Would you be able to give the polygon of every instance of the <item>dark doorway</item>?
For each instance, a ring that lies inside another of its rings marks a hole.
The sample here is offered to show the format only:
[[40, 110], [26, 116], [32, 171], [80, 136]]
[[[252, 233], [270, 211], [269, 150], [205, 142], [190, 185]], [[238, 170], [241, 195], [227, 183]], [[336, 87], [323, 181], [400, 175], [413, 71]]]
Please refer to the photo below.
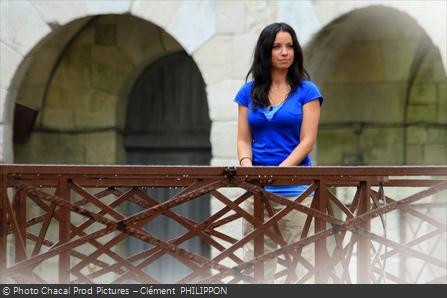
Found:
[[[210, 123], [204, 82], [194, 61], [187, 53], [182, 51], [163, 57], [148, 67], [139, 78], [133, 88], [130, 95], [127, 110], [125, 132], [125, 144], [128, 164], [139, 165], [209, 165], [211, 156], [211, 148], [209, 139], [210, 129]], [[191, 270], [172, 256], [165, 255], [149, 265], [144, 270], [160, 282], [167, 283], [175, 282]], [[173, 220], [164, 216], [159, 216], [144, 227], [148, 232], [163, 240], [168, 241], [178, 237], [188, 230]], [[177, 213], [197, 222], [205, 220], [210, 214], [209, 197], [204, 197], [172, 209]], [[209, 249], [197, 236], [180, 245], [183, 248], [201, 255], [209, 255]], [[148, 194], [159, 202], [164, 202], [182, 189], [157, 188], [146, 190]], [[128, 243], [128, 250], [130, 256], [153, 247], [149, 244], [132, 237]], [[130, 203], [128, 209], [131, 215], [144, 209], [139, 206]]]

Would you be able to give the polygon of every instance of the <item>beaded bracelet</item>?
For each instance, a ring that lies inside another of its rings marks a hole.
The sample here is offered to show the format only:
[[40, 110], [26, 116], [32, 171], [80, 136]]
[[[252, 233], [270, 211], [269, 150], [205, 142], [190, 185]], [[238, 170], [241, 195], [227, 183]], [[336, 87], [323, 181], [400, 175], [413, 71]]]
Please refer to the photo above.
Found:
[[241, 166], [241, 162], [245, 159], [250, 159], [248, 160], [252, 161], [252, 158], [248, 157], [244, 157], [239, 160], [239, 163]]

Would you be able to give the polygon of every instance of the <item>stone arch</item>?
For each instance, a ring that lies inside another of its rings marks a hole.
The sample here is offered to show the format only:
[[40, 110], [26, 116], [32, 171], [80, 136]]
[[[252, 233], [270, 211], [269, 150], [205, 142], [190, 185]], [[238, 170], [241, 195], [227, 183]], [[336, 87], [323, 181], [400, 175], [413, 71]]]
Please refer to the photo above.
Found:
[[[160, 58], [183, 48], [173, 37], [160, 27], [141, 18], [126, 14], [113, 14], [87, 17], [66, 24], [40, 41], [26, 58], [26, 63], [22, 61], [23, 77], [14, 76], [17, 87], [15, 102], [39, 111], [36, 128], [32, 133], [28, 143], [15, 146], [16, 162], [96, 164], [111, 164], [125, 162], [124, 150], [120, 134], [124, 124], [127, 96], [136, 80], [148, 65]], [[50, 273], [53, 267], [49, 266], [45, 269]], [[12, 138], [4, 143], [12, 144]], [[101, 108], [103, 113], [96, 113]]]
[[[69, 43], [60, 51], [63, 55], [54, 62], [54, 68], [48, 70], [48, 82], [41, 78], [42, 100], [35, 97], [36, 86], [34, 77], [43, 77], [32, 74], [34, 69], [42, 70], [40, 59], [31, 64], [18, 95], [18, 102], [39, 111], [35, 131], [41, 134], [42, 138], [31, 138], [29, 146], [17, 146], [18, 162], [27, 162], [23, 158], [51, 163], [120, 163], [124, 162], [120, 134], [123, 129], [128, 92], [144, 68], [149, 64], [167, 54], [181, 50], [181, 45], [161, 28], [139, 18], [127, 15], [108, 15], [91, 18], [75, 33]], [[74, 143], [70, 147], [74, 152], [61, 149], [54, 154], [49, 155], [48, 160], [35, 149], [44, 144], [68, 143]], [[108, 154], [94, 154], [86, 148], [97, 147], [118, 148]], [[48, 47], [58, 42], [50, 39], [36, 55], [49, 52]], [[99, 144], [92, 140], [103, 139], [107, 144]], [[66, 134], [58, 139], [54, 133]], [[81, 134], [85, 135], [81, 138], [71, 137]], [[67, 36], [62, 30], [61, 36]], [[70, 26], [66, 31], [73, 31]], [[27, 94], [34, 95], [27, 99]], [[46, 134], [50, 137], [42, 137]]]
[[446, 131], [443, 127], [447, 121], [445, 101], [445, 88], [447, 81], [439, 50], [422, 27], [410, 16], [397, 9], [381, 6], [371, 6], [352, 11], [337, 18], [322, 29], [305, 49], [306, 65], [312, 77], [322, 89], [328, 99], [322, 112], [318, 146], [318, 159], [320, 164], [440, 164], [446, 163], [447, 145], [444, 140]]
[[[70, 28], [75, 34], [75, 23], [80, 28], [96, 15], [123, 14], [135, 16], [158, 26], [182, 43], [181, 47], [191, 54], [203, 45], [215, 33], [215, 14], [213, 1], [196, 2], [191, 6], [184, 2], [121, 1], [110, 3], [111, 2], [79, 1], [68, 9], [64, 3], [54, 2], [22, 1], [18, 2], [6, 1], [1, 3], [2, 7], [2, 29], [1, 44], [2, 72], [0, 114], [2, 124], [0, 128], [2, 155], [3, 162], [9, 162], [13, 160], [12, 146], [12, 124], [14, 105], [19, 96], [23, 100], [36, 92], [42, 92], [42, 86], [29, 90], [28, 94], [20, 94], [19, 89], [27, 75], [40, 49], [56, 36], [62, 34], [66, 39], [59, 50], [70, 40], [70, 34], [65, 29]], [[50, 70], [61, 51], [54, 50], [47, 59]], [[122, 90], [129, 89], [132, 83], [131, 75]], [[32, 108], [37, 108], [38, 100], [34, 100]], [[194, 57], [199, 67], [202, 63]], [[135, 79], [138, 75], [138, 70], [133, 75]]]
[[[364, 9], [370, 7], [380, 7], [392, 10], [401, 15], [403, 14], [407, 16], [417, 23], [420, 28], [425, 31], [432, 41], [435, 46], [439, 49], [445, 70], [447, 71], [447, 45], [446, 43], [447, 29], [445, 21], [445, 12], [447, 8], [447, 4], [442, 1], [390, 1], [378, 3], [373, 0], [364, 0], [366, 1], [322, 2], [318, 2], [314, 3], [313, 8], [321, 24], [320, 28], [325, 27], [335, 20], [348, 14], [354, 11]], [[316, 32], [314, 25], [311, 31]]]

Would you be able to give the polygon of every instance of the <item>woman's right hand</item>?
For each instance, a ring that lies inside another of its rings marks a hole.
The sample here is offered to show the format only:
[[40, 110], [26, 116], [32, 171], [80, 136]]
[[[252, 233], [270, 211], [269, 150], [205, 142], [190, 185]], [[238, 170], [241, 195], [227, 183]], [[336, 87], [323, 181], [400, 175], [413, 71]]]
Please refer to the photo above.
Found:
[[253, 166], [252, 163], [251, 159], [245, 158], [247, 159], [243, 159], [240, 164], [241, 167], [249, 167]]

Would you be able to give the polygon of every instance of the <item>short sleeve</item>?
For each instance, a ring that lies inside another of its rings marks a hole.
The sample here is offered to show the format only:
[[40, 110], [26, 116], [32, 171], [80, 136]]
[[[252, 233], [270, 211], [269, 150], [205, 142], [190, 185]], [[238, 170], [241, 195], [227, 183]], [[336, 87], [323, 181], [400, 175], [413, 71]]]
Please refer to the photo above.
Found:
[[319, 99], [320, 103], [320, 106], [323, 102], [323, 97], [318, 88], [313, 82], [309, 81], [303, 81], [303, 91], [302, 103], [303, 105], [314, 100]]
[[236, 95], [234, 99], [234, 102], [238, 103], [238, 104], [243, 106], [248, 107], [250, 103], [250, 93], [251, 87], [249, 83], [245, 83], [240, 89]]

